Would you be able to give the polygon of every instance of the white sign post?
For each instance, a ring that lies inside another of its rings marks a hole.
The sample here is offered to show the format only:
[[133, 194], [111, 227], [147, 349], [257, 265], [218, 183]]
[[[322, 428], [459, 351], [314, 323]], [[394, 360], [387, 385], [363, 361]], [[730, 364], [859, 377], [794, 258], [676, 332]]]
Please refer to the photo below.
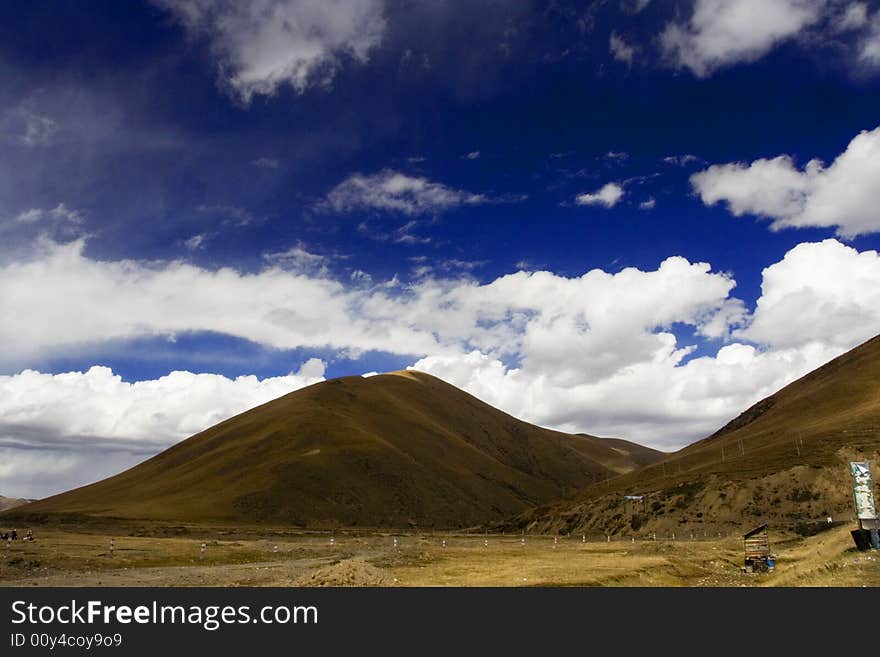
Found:
[[851, 462], [850, 464], [854, 495], [855, 508], [860, 530], [870, 530], [870, 544], [875, 550], [880, 550], [880, 525], [874, 499], [873, 482], [871, 476], [870, 466], [868, 462]]
[[867, 462], [850, 462], [856, 512], [858, 520], [875, 520], [878, 518], [875, 506], [872, 480], [871, 476], [870, 467]]

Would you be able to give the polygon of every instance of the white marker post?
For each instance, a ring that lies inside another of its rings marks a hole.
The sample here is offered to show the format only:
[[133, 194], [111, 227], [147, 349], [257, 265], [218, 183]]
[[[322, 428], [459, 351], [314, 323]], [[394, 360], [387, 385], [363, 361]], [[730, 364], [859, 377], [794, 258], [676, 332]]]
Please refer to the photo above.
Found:
[[582, 543], [585, 543], [586, 541], [586, 537], [584, 533], [582, 536]]
[[526, 541], [525, 537], [522, 537], [521, 540], [521, 545], [524, 547], [526, 543]]
[[398, 547], [398, 539], [395, 537], [393, 540], [393, 546], [396, 550]]
[[656, 541], [656, 533], [654, 533], [656, 532], [652, 533], [652, 541]]
[[109, 544], [109, 557], [112, 558], [114, 557], [114, 553], [115, 549], [114, 540], [115, 539], [111, 538]]
[[553, 548], [556, 549], [557, 547], [558, 541], [558, 537], [555, 537], [554, 535], [554, 543]]
[[446, 546], [446, 539], [442, 540], [441, 545], [444, 549]]
[[488, 540], [484, 540], [484, 547], [488, 547]]
[[330, 542], [331, 547], [335, 546], [335, 537], [332, 537], [331, 535]]
[[674, 543], [675, 540], [675, 534], [673, 531], [671, 538]]
[[200, 560], [203, 560], [205, 555], [206, 547], [206, 543], [202, 542], [200, 548]]

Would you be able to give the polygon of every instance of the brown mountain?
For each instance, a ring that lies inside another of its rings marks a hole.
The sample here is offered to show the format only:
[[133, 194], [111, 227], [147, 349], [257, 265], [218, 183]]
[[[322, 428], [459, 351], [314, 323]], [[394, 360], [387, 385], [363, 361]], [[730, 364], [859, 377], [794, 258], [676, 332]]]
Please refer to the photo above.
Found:
[[[828, 516], [849, 521], [853, 514], [848, 461], [866, 460], [872, 463], [875, 482], [880, 480], [880, 335], [808, 374], [746, 410], [714, 434], [656, 462], [616, 478], [592, 485], [567, 500], [524, 513], [513, 525], [549, 531], [605, 531], [615, 533], [685, 530], [689, 531], [768, 521], [796, 526], [825, 520]], [[624, 495], [646, 495], [644, 503], [624, 500]]]
[[623, 441], [560, 433], [522, 422], [427, 374], [409, 371], [365, 378], [347, 377], [323, 382], [289, 394], [223, 422], [114, 477], [33, 503], [22, 510], [31, 513], [78, 513], [102, 516], [184, 521], [263, 522], [309, 526], [398, 526], [445, 527], [470, 526], [503, 518], [659, 458], [662, 453]]

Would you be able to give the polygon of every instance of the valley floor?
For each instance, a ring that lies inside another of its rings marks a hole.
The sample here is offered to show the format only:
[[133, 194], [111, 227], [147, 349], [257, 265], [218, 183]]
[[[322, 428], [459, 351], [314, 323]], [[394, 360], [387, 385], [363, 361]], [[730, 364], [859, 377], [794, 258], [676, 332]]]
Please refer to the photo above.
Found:
[[[126, 528], [117, 534], [107, 527], [72, 529], [67, 527], [34, 527], [35, 541], [14, 541], [7, 555], [0, 544], [0, 586], [461, 586], [614, 586], [619, 587], [880, 586], [880, 552], [857, 553], [847, 527], [836, 527], [808, 539], [788, 534], [770, 535], [777, 559], [775, 571], [763, 574], [742, 573], [742, 543], [740, 535], [648, 540], [595, 537], [526, 536], [490, 535], [423, 533], [300, 533], [197, 527]], [[111, 557], [109, 546], [112, 537], [114, 549]]]

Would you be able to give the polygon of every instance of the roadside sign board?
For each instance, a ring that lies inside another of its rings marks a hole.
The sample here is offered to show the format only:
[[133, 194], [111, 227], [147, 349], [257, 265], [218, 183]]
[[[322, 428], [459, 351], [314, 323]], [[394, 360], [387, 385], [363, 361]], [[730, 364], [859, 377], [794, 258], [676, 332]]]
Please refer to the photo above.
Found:
[[857, 517], [862, 520], [875, 520], [878, 518], [874, 499], [873, 484], [871, 476], [870, 467], [867, 462], [850, 462], [853, 485], [854, 498]]

